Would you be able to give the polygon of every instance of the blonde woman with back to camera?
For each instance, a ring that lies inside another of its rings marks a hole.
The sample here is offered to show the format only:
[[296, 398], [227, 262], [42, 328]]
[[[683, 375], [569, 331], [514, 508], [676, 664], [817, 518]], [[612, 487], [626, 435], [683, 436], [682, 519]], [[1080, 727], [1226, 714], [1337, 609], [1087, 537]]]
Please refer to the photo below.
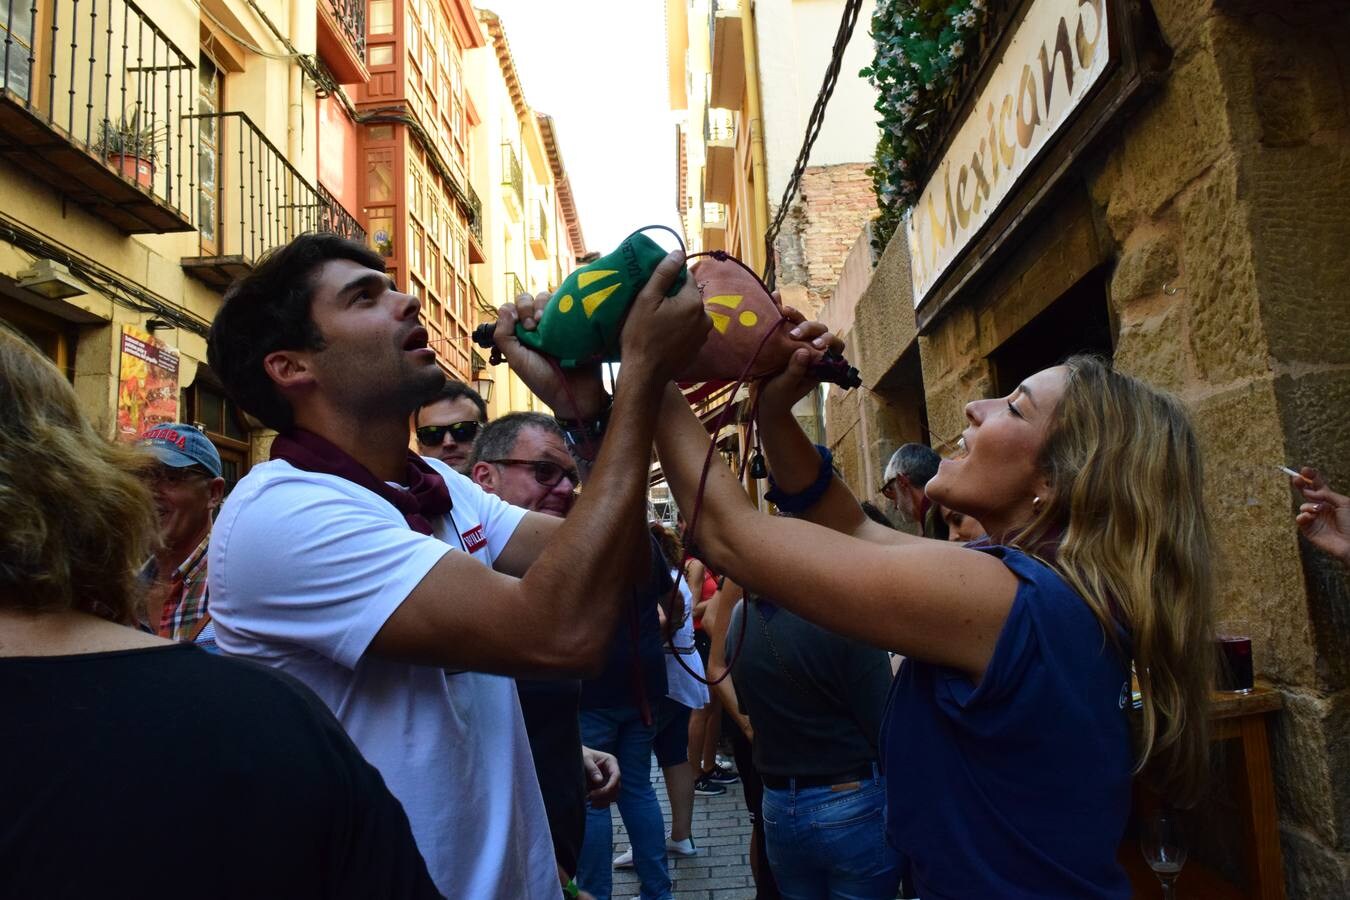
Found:
[[436, 898], [402, 809], [320, 701], [299, 684], [247, 663], [223, 658], [128, 627], [141, 590], [136, 574], [149, 552], [158, 526], [149, 489], [141, 480], [156, 464], [148, 452], [110, 443], [89, 426], [65, 377], [26, 340], [0, 324], [0, 589], [0, 774], [5, 824], [0, 830], [0, 897], [141, 897]]
[[[925, 900], [1129, 898], [1131, 885], [1116, 859], [1130, 807], [1132, 777], [1147, 766], [1170, 802], [1183, 806], [1196, 800], [1207, 768], [1206, 706], [1210, 683], [1211, 534], [1201, 493], [1201, 461], [1195, 434], [1179, 402], [1090, 358], [1078, 357], [1030, 376], [1006, 397], [970, 402], [960, 453], [944, 462], [925, 490], [931, 500], [979, 521], [989, 538], [972, 548], [905, 535], [870, 522], [822, 452], [799, 430], [791, 405], [817, 386], [805, 375], [811, 358], [838, 343], [817, 323], [801, 323], [793, 335], [815, 340], [816, 351], [799, 350], [786, 372], [763, 385], [758, 402], [763, 445], [775, 484], [769, 498], [801, 519], [760, 515], [725, 466], [712, 467], [694, 539], [709, 563], [740, 583], [824, 628], [905, 655], [881, 734], [888, 796], [885, 826], [892, 843], [910, 861], [914, 892]], [[665, 397], [657, 450], [680, 507], [692, 509], [709, 437], [673, 386]], [[1130, 713], [1131, 661], [1139, 674], [1144, 704], [1134, 735]]]

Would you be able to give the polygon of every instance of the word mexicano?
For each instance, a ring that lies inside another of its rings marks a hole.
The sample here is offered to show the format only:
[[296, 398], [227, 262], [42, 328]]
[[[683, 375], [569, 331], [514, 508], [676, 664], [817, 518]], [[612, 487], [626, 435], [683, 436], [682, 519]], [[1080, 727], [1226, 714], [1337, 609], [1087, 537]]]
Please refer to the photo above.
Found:
[[[1105, 71], [1107, 62], [1105, 0], [1034, 0], [975, 105], [975, 112], [961, 125], [944, 158], [909, 215], [908, 230], [916, 307], [1005, 198], [1031, 161], [1059, 129]], [[1049, 35], [1036, 45], [1036, 35]]]

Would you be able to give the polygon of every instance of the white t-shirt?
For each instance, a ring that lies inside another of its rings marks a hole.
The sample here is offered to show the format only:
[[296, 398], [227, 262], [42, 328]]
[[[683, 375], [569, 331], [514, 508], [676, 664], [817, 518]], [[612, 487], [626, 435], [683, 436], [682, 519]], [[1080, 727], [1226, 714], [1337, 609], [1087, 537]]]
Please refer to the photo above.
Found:
[[211, 535], [208, 576], [218, 644], [225, 653], [253, 658], [299, 678], [326, 702], [402, 804], [434, 883], [447, 897], [556, 900], [560, 890], [548, 824], [512, 679], [477, 673], [446, 674], [442, 669], [365, 656], [365, 650], [389, 617], [445, 553], [465, 550], [490, 567], [525, 514], [435, 460], [427, 460], [446, 481], [454, 504], [452, 512], [434, 523], [435, 537], [412, 532], [399, 512], [383, 498], [343, 478], [300, 470], [281, 460], [254, 467], [224, 503]]
[[[679, 569], [672, 569], [671, 574], [677, 584], [684, 603], [686, 613], [684, 621], [665, 648], [665, 661], [668, 687], [667, 696], [690, 709], [701, 709], [708, 704], [710, 698], [708, 686], [698, 680], [680, 665], [681, 660], [701, 678], [706, 678], [705, 671], [701, 658], [694, 646], [693, 597]], [[680, 652], [678, 661], [671, 649], [671, 645]]]

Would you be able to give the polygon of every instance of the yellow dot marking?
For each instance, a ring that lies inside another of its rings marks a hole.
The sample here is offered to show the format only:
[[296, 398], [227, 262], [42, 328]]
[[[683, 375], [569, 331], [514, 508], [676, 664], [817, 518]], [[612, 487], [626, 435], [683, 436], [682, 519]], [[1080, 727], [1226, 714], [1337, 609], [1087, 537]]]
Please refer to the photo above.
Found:
[[560, 312], [566, 314], [572, 310], [574, 302], [572, 296], [569, 294], [564, 294], [559, 300], [558, 307]]
[[738, 320], [742, 326], [749, 328], [754, 327], [757, 323], [758, 319], [755, 313], [747, 310], [743, 312], [739, 315]]
[[614, 284], [600, 289], [589, 295], [582, 298], [583, 307], [587, 318], [591, 318], [598, 307], [612, 294], [621, 286], [621, 281]]
[[609, 276], [618, 274], [618, 270], [591, 270], [579, 272], [577, 278], [579, 288], [585, 288], [599, 280]]

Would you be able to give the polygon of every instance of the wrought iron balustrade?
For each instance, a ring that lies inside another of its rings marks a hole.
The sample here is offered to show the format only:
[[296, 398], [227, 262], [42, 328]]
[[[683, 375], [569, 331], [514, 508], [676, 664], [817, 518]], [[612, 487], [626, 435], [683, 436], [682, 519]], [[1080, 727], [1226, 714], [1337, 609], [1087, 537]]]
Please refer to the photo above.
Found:
[[712, 202], [705, 202], [703, 205], [703, 223], [705, 227], [709, 227], [720, 228], [725, 227], [727, 218], [726, 206], [724, 204]]
[[503, 185], [508, 186], [512, 189], [515, 195], [518, 207], [523, 206], [524, 181], [522, 167], [513, 145], [509, 143], [503, 143]]
[[223, 287], [250, 270], [264, 253], [306, 232], [325, 231], [364, 241], [365, 231], [328, 192], [312, 185], [242, 111], [226, 111], [184, 117], [194, 122], [198, 143], [195, 154], [197, 202], [194, 209], [199, 236], [199, 256], [182, 260], [185, 269], [212, 286]]
[[710, 107], [705, 110], [704, 127], [704, 134], [705, 142], [720, 141], [733, 141], [735, 137], [735, 115], [732, 111]]
[[505, 275], [505, 286], [506, 296], [502, 302], [514, 302], [519, 295], [525, 292], [525, 288], [518, 276], [513, 272], [507, 272]]
[[481, 199], [471, 184], [467, 186], [471, 214], [468, 224], [470, 232], [481, 245], [483, 239], [483, 225], [482, 220], [483, 208]]
[[366, 0], [321, 0], [327, 3], [330, 12], [357, 53], [358, 58], [364, 60], [366, 52], [367, 26], [366, 18], [367, 14]]
[[316, 188], [320, 203], [318, 230], [339, 235], [364, 244], [367, 239], [367, 231], [341, 204], [333, 195], [320, 184]]
[[192, 201], [190, 128], [183, 118], [196, 104], [195, 65], [132, 0], [0, 0], [0, 152], [72, 199], [127, 232], [189, 231]]

